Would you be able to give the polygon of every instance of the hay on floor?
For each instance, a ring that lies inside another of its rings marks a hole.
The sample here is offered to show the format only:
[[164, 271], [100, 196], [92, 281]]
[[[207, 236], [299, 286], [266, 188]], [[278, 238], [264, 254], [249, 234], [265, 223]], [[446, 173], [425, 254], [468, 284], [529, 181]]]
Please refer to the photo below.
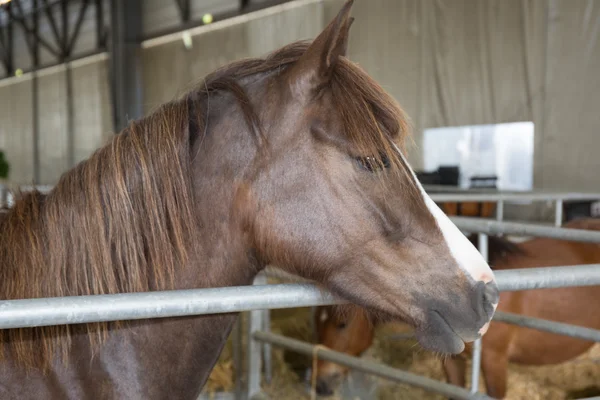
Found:
[[[509, 386], [507, 400], [558, 400], [588, 397], [599, 394], [596, 388], [600, 385], [600, 345], [596, 345], [590, 351], [576, 359], [559, 365], [538, 367], [529, 367], [510, 364], [509, 369]], [[410, 330], [404, 325], [388, 324], [378, 328], [374, 344], [363, 357], [379, 361], [391, 366], [442, 381], [444, 376], [440, 360], [432, 354], [421, 349], [414, 340], [396, 340], [393, 336]], [[312, 362], [309, 357], [278, 348], [273, 348], [273, 378], [271, 384], [263, 383], [263, 388], [270, 398], [284, 400], [309, 399], [309, 386], [306, 373]], [[310, 342], [312, 339], [309, 308], [296, 309], [276, 310], [271, 311], [272, 332]], [[232, 357], [232, 344], [230, 338], [204, 389], [205, 394], [224, 391], [233, 393], [235, 380]], [[436, 395], [423, 390], [377, 378], [372, 378], [377, 380], [377, 396], [378, 400], [405, 399], [442, 400], [444, 396]], [[340, 394], [327, 398], [333, 400], [341, 400]], [[480, 391], [486, 390], [482, 379], [480, 379]], [[470, 379], [470, 362], [467, 375]]]
[[[582, 398], [600, 395], [600, 343], [589, 351], [576, 359], [559, 365], [541, 367], [537, 366], [526, 367], [513, 364], [509, 365], [507, 400], [557, 400]], [[421, 349], [414, 339], [400, 340], [393, 338], [412, 330], [404, 324], [386, 324], [377, 328], [374, 344], [363, 357], [376, 360], [390, 366], [435, 379], [445, 381], [440, 359], [431, 353]], [[311, 358], [289, 351], [274, 347], [272, 355], [273, 371], [272, 383], [262, 385], [266, 394], [273, 399], [283, 400], [310, 399], [307, 371], [312, 365]], [[272, 332], [312, 343], [312, 327], [310, 319], [310, 308], [271, 310], [271, 328]], [[235, 376], [232, 358], [232, 343], [230, 337], [224, 350], [204, 389], [204, 393], [227, 392], [234, 392]], [[402, 399], [411, 400], [443, 400], [444, 396], [433, 394], [424, 390], [374, 377], [377, 382], [377, 399], [382, 400]], [[242, 330], [246, 332], [247, 313], [242, 316]], [[470, 385], [470, 361], [467, 367], [467, 384]], [[247, 348], [246, 335], [243, 335], [242, 352]], [[485, 386], [481, 378], [479, 384], [480, 392], [485, 392]], [[342, 400], [338, 393], [327, 400]], [[270, 283], [281, 283], [276, 279], [269, 279]]]

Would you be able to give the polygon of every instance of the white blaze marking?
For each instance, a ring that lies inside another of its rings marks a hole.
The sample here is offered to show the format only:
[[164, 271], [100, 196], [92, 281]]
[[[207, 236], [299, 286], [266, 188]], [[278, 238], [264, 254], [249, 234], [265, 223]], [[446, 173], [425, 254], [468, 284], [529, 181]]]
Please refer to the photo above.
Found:
[[489, 327], [490, 323], [491, 322], [487, 322], [479, 331], [479, 335], [483, 336], [487, 331]]
[[440, 229], [453, 256], [461, 268], [470, 274], [475, 281], [483, 281], [486, 283], [494, 280], [494, 274], [486, 261], [478, 250], [452, 222], [449, 218], [428, 195], [417, 181], [423, 195], [426, 204], [432, 214], [437, 221]]
[[415, 182], [420, 190], [426, 205], [433, 216], [435, 218], [452, 255], [461, 269], [468, 273], [475, 281], [483, 281], [486, 283], [495, 279], [493, 272], [481, 254], [477, 249], [428, 195], [423, 188], [409, 164], [398, 147], [394, 144], [403, 161], [411, 172]]

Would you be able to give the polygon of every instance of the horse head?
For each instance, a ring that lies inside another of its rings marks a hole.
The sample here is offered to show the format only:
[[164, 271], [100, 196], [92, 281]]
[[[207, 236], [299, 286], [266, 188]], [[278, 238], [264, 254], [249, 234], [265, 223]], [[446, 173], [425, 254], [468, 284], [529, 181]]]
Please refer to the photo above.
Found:
[[461, 353], [466, 342], [474, 341], [485, 332], [499, 300], [493, 272], [477, 250], [424, 191], [403, 154], [403, 141], [408, 133], [408, 123], [401, 109], [389, 95], [361, 69], [345, 57], [349, 30], [353, 20], [349, 15], [352, 1], [348, 1], [338, 15], [298, 58], [269, 78], [260, 113], [268, 122], [264, 124], [265, 155], [254, 164], [238, 194], [243, 200], [245, 214], [242, 219], [249, 236], [256, 259], [262, 264], [278, 265], [292, 273], [320, 282], [336, 294], [354, 303], [393, 319], [405, 321], [415, 327], [418, 340], [424, 348], [443, 353]]

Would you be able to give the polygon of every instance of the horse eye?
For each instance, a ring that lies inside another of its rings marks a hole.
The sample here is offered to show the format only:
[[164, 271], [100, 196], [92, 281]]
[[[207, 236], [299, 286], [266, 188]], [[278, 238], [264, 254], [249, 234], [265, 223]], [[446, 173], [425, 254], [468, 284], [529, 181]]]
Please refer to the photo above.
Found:
[[347, 325], [346, 322], [340, 322], [342, 323], [338, 323], [337, 328], [338, 329], [345, 329]]
[[365, 170], [371, 172], [377, 172], [390, 167], [390, 161], [388, 157], [384, 155], [379, 155], [381, 157], [377, 158], [370, 156], [364, 157], [360, 157], [356, 158], [357, 161], [360, 167]]

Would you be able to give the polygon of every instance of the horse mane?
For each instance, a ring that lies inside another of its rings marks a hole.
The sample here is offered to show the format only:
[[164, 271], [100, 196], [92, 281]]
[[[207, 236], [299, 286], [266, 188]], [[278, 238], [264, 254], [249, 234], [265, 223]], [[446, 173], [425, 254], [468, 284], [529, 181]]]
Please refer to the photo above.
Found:
[[[297, 61], [309, 46], [309, 42], [297, 42], [280, 49], [262, 59], [248, 59], [232, 63], [215, 71], [182, 97], [165, 104], [147, 116], [132, 122], [86, 160], [64, 174], [48, 195], [38, 192], [18, 193], [13, 207], [0, 213], [0, 299], [18, 299], [149, 291], [173, 288], [175, 272], [184, 267], [191, 254], [193, 238], [199, 233], [193, 208], [194, 198], [192, 179], [192, 141], [207, 130], [207, 98], [217, 92], [227, 92], [233, 95], [252, 134], [258, 138], [263, 137], [261, 120], [240, 80], [251, 75], [280, 73]], [[337, 62], [329, 87], [342, 114], [344, 131], [364, 154], [383, 154], [407, 174], [398, 152], [393, 148], [392, 141], [402, 148], [408, 128], [405, 116], [395, 101], [357, 65], [342, 57]], [[48, 369], [57, 354], [66, 362], [73, 335], [88, 335], [92, 351], [97, 350], [115, 323], [97, 323], [0, 330], [0, 360], [9, 357], [28, 368]]]
[[[46, 195], [36, 191], [18, 195], [13, 207], [5, 212], [0, 223], [0, 297], [5, 299], [38, 298], [64, 296], [106, 294], [171, 289], [175, 271], [185, 265], [189, 255], [189, 244], [196, 231], [191, 173], [190, 153], [185, 102], [171, 102], [146, 118], [135, 121], [87, 160], [63, 175], [50, 193]], [[86, 327], [65, 326], [4, 330], [0, 337], [5, 352], [9, 351], [14, 359], [28, 366], [47, 366], [57, 350], [66, 355], [72, 333], [85, 330], [95, 342], [106, 334], [107, 324], [92, 324]]]

